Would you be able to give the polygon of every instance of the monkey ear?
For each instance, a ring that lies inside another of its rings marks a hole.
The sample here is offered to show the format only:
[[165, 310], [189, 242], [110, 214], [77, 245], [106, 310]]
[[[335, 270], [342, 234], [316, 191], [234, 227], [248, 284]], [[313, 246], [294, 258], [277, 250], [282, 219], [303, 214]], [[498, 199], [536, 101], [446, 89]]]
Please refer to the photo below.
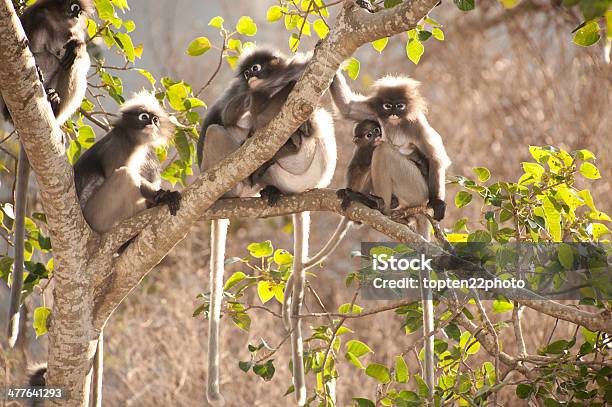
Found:
[[270, 61], [271, 65], [278, 65], [280, 63], [280, 59], [276, 57], [275, 57]]

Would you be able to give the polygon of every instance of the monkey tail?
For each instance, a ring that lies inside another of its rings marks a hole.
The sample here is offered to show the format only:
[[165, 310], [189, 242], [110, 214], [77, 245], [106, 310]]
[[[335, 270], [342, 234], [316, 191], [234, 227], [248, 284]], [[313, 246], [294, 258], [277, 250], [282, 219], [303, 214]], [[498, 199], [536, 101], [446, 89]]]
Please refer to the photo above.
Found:
[[[334, 252], [349, 230], [353, 223], [347, 218], [343, 217], [330, 238], [321, 250], [304, 264], [304, 272], [318, 265], [322, 262], [326, 260], [329, 255]], [[291, 328], [291, 321], [290, 316], [293, 279], [294, 274], [291, 274], [288, 280], [287, 279], [284, 295], [282, 311], [283, 323], [288, 332]]]
[[219, 346], [219, 328], [221, 313], [221, 309], [223, 290], [223, 283], [224, 263], [226, 239], [229, 223], [228, 219], [212, 220], [211, 235], [210, 280], [210, 284], [211, 292], [210, 297], [208, 351], [208, 368], [207, 399], [210, 404], [214, 406], [222, 406], [226, 403], [220, 391], [219, 378], [219, 367], [220, 363]]
[[92, 407], [102, 407], [103, 378], [103, 344], [104, 342], [103, 331], [100, 331], [99, 337], [94, 358], [93, 371], [93, 378], [92, 401]]
[[[434, 341], [434, 335], [429, 335], [434, 329], [434, 315], [432, 289], [425, 287], [422, 283], [421, 290], [423, 317], [424, 353], [423, 376], [429, 389], [429, 399], [433, 402], [433, 394], [435, 382]], [[423, 215], [416, 216], [417, 226], [417, 232], [427, 241], [431, 241], [430, 230], [431, 228], [427, 217]], [[426, 278], [431, 280], [431, 274], [429, 270], [420, 270], [419, 275], [422, 282]]]
[[8, 320], [8, 343], [11, 348], [15, 346], [19, 333], [19, 326], [21, 299], [21, 294], [23, 287], [24, 255], [25, 222], [28, 184], [30, 168], [28, 158], [22, 145], [20, 148], [17, 175], [17, 179], [15, 195], [15, 215], [14, 238], [14, 260], [13, 279], [11, 287]]
[[298, 406], [305, 406], [307, 395], [305, 383], [305, 376], [303, 360], [303, 342], [301, 328], [301, 321], [299, 317], [304, 296], [305, 278], [305, 269], [304, 265], [307, 261], [308, 257], [308, 240], [310, 225], [310, 212], [304, 212], [293, 215], [294, 229], [294, 248], [293, 269], [292, 274], [294, 275], [291, 305], [291, 321], [292, 329], [291, 333], [293, 377], [295, 392], [295, 398]]

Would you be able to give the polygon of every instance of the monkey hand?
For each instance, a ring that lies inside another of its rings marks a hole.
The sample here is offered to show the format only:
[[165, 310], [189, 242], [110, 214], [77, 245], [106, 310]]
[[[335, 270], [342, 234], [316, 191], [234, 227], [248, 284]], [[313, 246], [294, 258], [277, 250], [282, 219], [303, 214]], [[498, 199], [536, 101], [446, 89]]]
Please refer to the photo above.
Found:
[[440, 199], [436, 198], [433, 199], [430, 199], [429, 203], [428, 201], [428, 207], [432, 208], [434, 212], [433, 218], [437, 221], [439, 221], [443, 219], [445, 215], [446, 205], [444, 201]]
[[61, 99], [59, 95], [55, 89], [51, 88], [50, 88], [46, 90], [47, 98], [51, 106], [53, 112], [56, 117], [58, 114], [61, 102]]
[[168, 205], [169, 210], [172, 216], [176, 216], [177, 213], [180, 208], [180, 202], [182, 198], [181, 194], [176, 191], [171, 191], [160, 189], [156, 194], [154, 198], [155, 205], [160, 205], [164, 204]]
[[261, 190], [260, 194], [262, 198], [266, 200], [269, 206], [276, 206], [282, 195], [281, 191], [276, 187], [271, 185], [267, 186]]
[[64, 46], [65, 50], [66, 50], [60, 62], [61, 67], [65, 70], [69, 70], [72, 66], [77, 56], [77, 48], [79, 45], [79, 40], [71, 40]]

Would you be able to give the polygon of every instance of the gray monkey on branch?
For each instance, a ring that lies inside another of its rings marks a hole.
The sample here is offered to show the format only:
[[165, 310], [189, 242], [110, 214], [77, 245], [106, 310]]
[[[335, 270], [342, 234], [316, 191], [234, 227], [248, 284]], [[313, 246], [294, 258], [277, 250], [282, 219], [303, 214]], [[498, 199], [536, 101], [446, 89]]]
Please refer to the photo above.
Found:
[[[24, 47], [29, 45], [31, 51], [34, 56], [39, 75], [57, 122], [61, 125], [77, 110], [81, 103], [87, 87], [87, 72], [90, 66], [90, 60], [86, 48], [87, 15], [92, 15], [93, 5], [90, 0], [40, 0], [26, 9], [20, 19], [27, 38], [23, 41]], [[22, 146], [19, 155], [15, 196], [15, 212], [16, 212], [14, 237], [15, 257], [9, 309], [8, 326], [9, 346], [13, 347], [18, 337], [19, 313], [23, 283], [25, 220], [29, 174], [29, 162]], [[5, 110], [4, 103], [0, 97], [0, 112]]]
[[113, 123], [111, 131], [82, 155], [74, 165], [75, 182], [78, 198], [86, 220], [93, 230], [99, 233], [105, 233], [121, 221], [129, 218], [150, 207], [163, 204], [167, 205], [172, 215], [176, 215], [180, 207], [181, 196], [179, 192], [161, 189], [161, 170], [153, 148], [167, 144], [173, 135], [174, 127], [170, 122], [167, 114], [153, 94], [143, 91], [126, 101], [121, 108], [119, 118]]
[[[252, 133], [268, 124], [279, 112], [296, 82], [301, 76], [310, 58], [299, 54], [288, 58], [277, 52], [264, 49], [256, 49], [244, 54], [239, 62], [238, 75], [229, 88], [212, 107], [205, 119], [200, 141], [203, 151], [202, 170], [210, 169], [220, 161], [239, 148]], [[265, 163], [246, 180], [242, 181], [223, 197], [255, 196], [264, 188], [261, 196], [274, 206], [282, 194], [291, 194], [329, 185], [335, 169], [336, 157], [335, 135], [331, 115], [323, 109], [317, 108], [306, 123], [297, 130], [271, 160]], [[207, 398], [212, 405], [224, 405], [224, 400], [219, 389], [219, 326], [222, 302], [225, 244], [229, 219], [212, 221], [211, 238], [211, 288]], [[299, 405], [304, 405], [306, 401], [306, 392], [302, 358], [303, 350], [299, 319], [292, 319], [292, 352], [293, 356], [295, 395]], [[309, 231], [308, 213], [294, 215], [295, 246], [306, 256]], [[293, 310], [297, 316], [302, 303], [304, 284], [303, 263], [295, 256], [294, 272], [299, 276], [294, 281], [298, 289], [292, 291], [289, 286], [287, 293], [294, 293]]]
[[[390, 214], [393, 194], [398, 197], [399, 209], [427, 205], [433, 209], [433, 218], [439, 221], [445, 217], [445, 173], [451, 162], [447, 154], [441, 137], [429, 124], [425, 116], [426, 108], [425, 103], [418, 90], [419, 83], [409, 78], [401, 76], [387, 76], [376, 81], [366, 96], [355, 94], [348, 86], [342, 74], [337, 74], [330, 88], [333, 100], [341, 114], [346, 118], [359, 122], [365, 120], [374, 120], [381, 124], [383, 141], [372, 153], [371, 170], [372, 193], [384, 200], [384, 214]], [[434, 370], [433, 335], [425, 337], [425, 380], [432, 393], [434, 384]], [[424, 335], [434, 330], [432, 295], [431, 291], [422, 287]], [[430, 240], [430, 224], [425, 214], [418, 214], [414, 216], [417, 232], [426, 240]], [[421, 278], [429, 278], [428, 273], [422, 271]]]

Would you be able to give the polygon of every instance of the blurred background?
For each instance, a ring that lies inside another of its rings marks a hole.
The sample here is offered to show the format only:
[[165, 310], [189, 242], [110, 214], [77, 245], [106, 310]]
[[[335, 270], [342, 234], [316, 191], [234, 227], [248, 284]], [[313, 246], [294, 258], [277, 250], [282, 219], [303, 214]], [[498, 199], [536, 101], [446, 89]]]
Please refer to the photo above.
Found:
[[[480, 2], [474, 12], [463, 13], [446, 1], [430, 15], [444, 25], [445, 41], [428, 40], [418, 67], [406, 59], [405, 38], [392, 38], [381, 57], [370, 45], [363, 46], [355, 56], [362, 62], [360, 78], [348, 83], [355, 89], [362, 89], [387, 72], [407, 74], [422, 82], [422, 92], [429, 103], [429, 121], [441, 134], [453, 163], [447, 174], [473, 176], [472, 167], [481, 166], [491, 169], [492, 180], [518, 180], [522, 161], [530, 160], [528, 145], [551, 145], [568, 150], [587, 148], [596, 155], [602, 179], [589, 185], [599, 209], [611, 213], [612, 67], [603, 62], [603, 44], [585, 49], [572, 44], [570, 31], [581, 22], [578, 16], [557, 6], [557, 1], [524, 1], [509, 11], [496, 2]], [[104, 406], [202, 405], [206, 374], [207, 320], [191, 315], [200, 303], [195, 296], [208, 290], [209, 222], [201, 222], [136, 289], [110, 320], [105, 330]], [[274, 46], [289, 54], [288, 36], [282, 25], [265, 22], [266, 10], [274, 1], [187, 1], [158, 2], [131, 0], [128, 16], [138, 24], [132, 39], [144, 45], [143, 59], [136, 64], [156, 75], [183, 79], [198, 90], [211, 76], [219, 58], [216, 50], [195, 59], [184, 52], [191, 40], [202, 35], [219, 44], [218, 31], [206, 25], [213, 16], [222, 15], [230, 27], [243, 15], [250, 15], [258, 25], [256, 43]], [[253, 323], [248, 334], [226, 319], [223, 324], [222, 385], [229, 406], [291, 406], [292, 399], [282, 396], [291, 384], [288, 366], [289, 346], [285, 346], [275, 355], [276, 374], [270, 383], [238, 369], [238, 360], [248, 360], [247, 344], [265, 341], [275, 347], [284, 336], [281, 322], [266, 312], [252, 314]], [[365, 228], [354, 229], [327, 262], [310, 281], [330, 310], [350, 301], [350, 294], [344, 287], [344, 277], [357, 267], [349, 254], [363, 241], [386, 241], [386, 237]], [[371, 359], [384, 363], [403, 350], [408, 349], [417, 338], [404, 333], [400, 319], [391, 314], [380, 314], [346, 324], [361, 334], [343, 339], [361, 339], [378, 352]], [[247, 243], [271, 239], [275, 247], [291, 250], [292, 239], [289, 218], [232, 221], [226, 256], [245, 257]], [[342, 378], [337, 389], [339, 406], [349, 405], [351, 396], [374, 396], [375, 382], [346, 362], [339, 366]], [[332, 188], [343, 187], [344, 170], [352, 152], [350, 126], [339, 119], [337, 123], [338, 165]], [[548, 339], [555, 321], [527, 311], [524, 329], [530, 353], [535, 351], [534, 344]], [[317, 251], [329, 237], [340, 218], [336, 215], [317, 213], [312, 216], [311, 252]], [[34, 330], [28, 327], [28, 340], [22, 343], [22, 360], [29, 364], [44, 361], [46, 339], [33, 340]], [[473, 203], [460, 210], [452, 208], [456, 188], [446, 191], [450, 210], [443, 224], [450, 228], [459, 217], [477, 217], [481, 209]], [[224, 89], [233, 73], [225, 62], [219, 75], [202, 97], [210, 105]], [[136, 72], [125, 72], [124, 86], [135, 91], [147, 84]], [[0, 361], [15, 379], [24, 376], [14, 360]], [[510, 394], [503, 394], [503, 405], [523, 406]], [[317, 38], [302, 39], [301, 51], [311, 50]], [[2, 182], [2, 202], [10, 201], [11, 187]], [[411, 375], [420, 369], [413, 354], [408, 358]], [[567, 334], [571, 328], [559, 322], [554, 335]], [[310, 312], [321, 311], [310, 296], [306, 302]], [[27, 307], [31, 314], [38, 300], [30, 296]], [[227, 267], [226, 276], [240, 269], [238, 264]], [[1, 287], [0, 300], [4, 303], [5, 287]], [[364, 308], [379, 305], [362, 301]], [[321, 103], [331, 107], [327, 95]]]

